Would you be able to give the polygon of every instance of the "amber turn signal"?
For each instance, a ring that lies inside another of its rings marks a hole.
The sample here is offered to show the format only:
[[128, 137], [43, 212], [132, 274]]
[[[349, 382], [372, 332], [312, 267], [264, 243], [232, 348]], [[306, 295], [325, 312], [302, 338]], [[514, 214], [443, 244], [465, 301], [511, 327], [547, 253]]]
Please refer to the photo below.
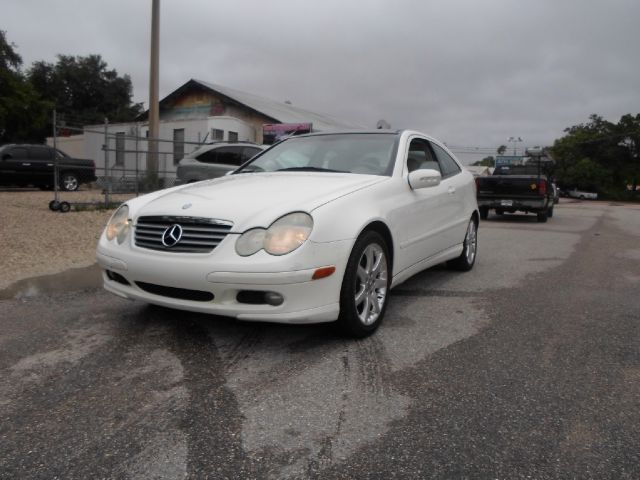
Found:
[[323, 267], [315, 270], [314, 274], [313, 272], [312, 280], [315, 280], [325, 278], [331, 275], [335, 272], [335, 266], [331, 266], [329, 267]]

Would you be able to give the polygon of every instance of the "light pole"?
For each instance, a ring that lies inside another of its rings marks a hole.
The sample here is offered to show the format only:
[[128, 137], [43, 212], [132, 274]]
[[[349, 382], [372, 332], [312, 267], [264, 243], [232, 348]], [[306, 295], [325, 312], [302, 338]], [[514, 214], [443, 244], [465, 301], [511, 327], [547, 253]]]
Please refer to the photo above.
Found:
[[508, 142], [513, 142], [513, 155], [516, 156], [516, 142], [521, 142], [524, 140], [520, 137], [509, 137], [508, 140]]
[[[147, 171], [153, 182], [157, 184], [158, 168], [158, 150], [159, 124], [159, 54], [160, 0], [152, 0], [150, 70], [149, 111], [149, 122]], [[155, 184], [154, 189], [159, 186]]]

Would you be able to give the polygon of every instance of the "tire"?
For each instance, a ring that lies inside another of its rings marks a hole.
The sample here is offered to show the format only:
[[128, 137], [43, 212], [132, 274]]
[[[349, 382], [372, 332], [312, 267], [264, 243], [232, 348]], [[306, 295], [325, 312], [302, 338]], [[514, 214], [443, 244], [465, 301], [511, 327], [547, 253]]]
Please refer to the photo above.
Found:
[[471, 218], [469, 222], [463, 245], [463, 250], [459, 257], [446, 263], [449, 267], [459, 271], [468, 271], [473, 268], [477, 255], [477, 232], [478, 226], [475, 219]]
[[480, 207], [479, 210], [480, 214], [480, 218], [485, 221], [488, 217], [488, 213], [489, 209], [486, 207]]
[[69, 203], [65, 201], [64, 201], [60, 203], [59, 207], [59, 211], [63, 213], [69, 212], [71, 208]]
[[553, 216], [553, 207], [548, 210], [547, 215], [548, 218], [552, 218]]
[[60, 206], [60, 202], [56, 201], [57, 200], [53, 200], [49, 202], [49, 208], [51, 211], [55, 211], [59, 210]]
[[501, 209], [496, 209], [495, 211], [496, 215], [499, 215], [500, 216], [504, 214], [504, 211]]
[[361, 338], [371, 335], [381, 324], [387, 307], [391, 276], [387, 244], [381, 235], [373, 231], [366, 231], [357, 240], [353, 248], [347, 263], [340, 294], [340, 312], [338, 323], [343, 332], [352, 337]]
[[60, 178], [61, 188], [66, 191], [74, 191], [78, 190], [79, 186], [79, 181], [77, 175], [74, 173], [68, 172], [64, 172]]
[[544, 212], [538, 212], [537, 215], [537, 220], [539, 223], [543, 223], [547, 222], [548, 216], [548, 212], [546, 211], [542, 211]]

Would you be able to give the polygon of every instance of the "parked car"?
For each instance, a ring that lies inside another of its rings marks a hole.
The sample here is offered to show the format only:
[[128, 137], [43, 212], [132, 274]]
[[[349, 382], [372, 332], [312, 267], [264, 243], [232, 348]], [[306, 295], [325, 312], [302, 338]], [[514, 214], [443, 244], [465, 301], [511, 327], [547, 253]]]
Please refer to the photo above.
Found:
[[376, 131], [371, 132], [313, 134], [291, 137], [271, 147], [229, 175], [206, 182], [175, 187], [126, 201], [113, 215], [99, 241], [96, 257], [103, 270], [104, 289], [120, 296], [174, 308], [230, 316], [240, 319], [288, 323], [312, 323], [338, 321], [345, 331], [358, 338], [372, 333], [383, 320], [390, 290], [422, 270], [444, 262], [461, 271], [471, 270], [476, 259], [479, 216], [472, 173], [467, 172], [443, 144], [416, 131]]
[[552, 188], [553, 192], [553, 201], [554, 205], [559, 203], [560, 193], [560, 189], [555, 183], [551, 183]]
[[575, 189], [568, 191], [568, 196], [573, 198], [577, 198], [582, 200], [587, 199], [593, 200], [597, 200], [598, 196], [597, 193], [582, 191]]
[[177, 169], [177, 179], [176, 184], [180, 185], [222, 176], [235, 169], [258, 153], [268, 147], [246, 142], [237, 143], [219, 142], [220, 143], [207, 144], [200, 147], [180, 160]]
[[96, 181], [95, 168], [95, 162], [91, 160], [78, 159], [72, 158], [65, 153], [47, 145], [19, 144], [9, 144], [0, 147], [0, 185], [9, 186], [27, 186], [32, 185], [44, 189], [48, 189], [54, 187], [54, 173], [56, 161], [58, 169], [58, 184], [63, 190], [74, 191], [78, 189], [80, 184]]

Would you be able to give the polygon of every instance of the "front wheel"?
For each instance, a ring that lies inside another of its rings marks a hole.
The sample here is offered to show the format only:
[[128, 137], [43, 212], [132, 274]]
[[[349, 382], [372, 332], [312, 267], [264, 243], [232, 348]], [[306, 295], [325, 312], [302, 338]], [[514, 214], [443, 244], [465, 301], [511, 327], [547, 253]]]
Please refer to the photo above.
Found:
[[73, 173], [64, 173], [61, 177], [61, 184], [62, 188], [66, 191], [74, 191], [78, 190], [79, 186], [79, 181], [77, 176]]
[[459, 271], [468, 271], [472, 269], [476, 260], [478, 243], [477, 242], [477, 232], [478, 226], [475, 219], [471, 218], [469, 222], [465, 237], [463, 244], [463, 250], [459, 257], [448, 262], [448, 266]]
[[353, 337], [362, 338], [371, 334], [378, 328], [382, 321], [385, 313], [390, 286], [390, 266], [388, 258], [388, 246], [381, 235], [373, 231], [369, 231], [362, 234], [356, 242], [349, 258], [345, 272], [340, 295], [340, 315], [338, 321], [344, 332]]

